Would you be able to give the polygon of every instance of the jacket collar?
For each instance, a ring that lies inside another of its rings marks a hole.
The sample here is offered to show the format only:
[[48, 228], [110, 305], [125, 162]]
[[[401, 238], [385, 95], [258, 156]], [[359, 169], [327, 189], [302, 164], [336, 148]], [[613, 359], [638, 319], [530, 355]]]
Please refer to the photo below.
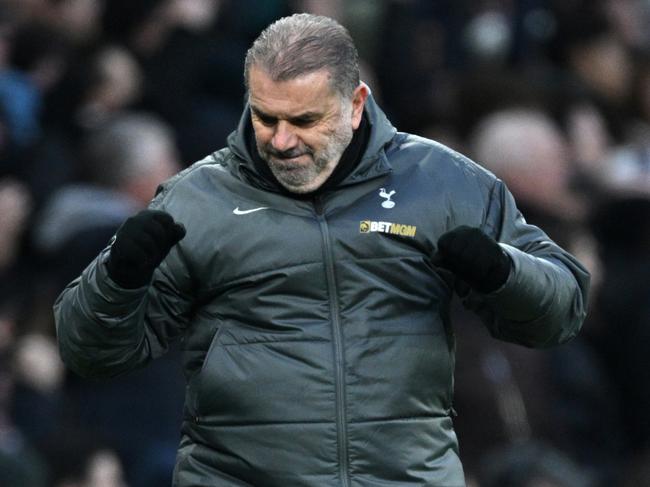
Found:
[[[336, 187], [341, 187], [366, 181], [389, 173], [392, 169], [390, 164], [384, 152], [384, 147], [396, 135], [396, 130], [376, 103], [373, 97], [370, 93], [364, 107], [365, 116], [370, 126], [370, 133], [367, 145], [357, 165]], [[247, 103], [238, 124], [237, 129], [228, 136], [228, 146], [235, 156], [230, 162], [230, 170], [243, 179], [256, 186], [269, 191], [281, 192], [276, 183], [270, 180], [257, 170], [247, 141], [253, 136], [253, 131], [249, 107]]]

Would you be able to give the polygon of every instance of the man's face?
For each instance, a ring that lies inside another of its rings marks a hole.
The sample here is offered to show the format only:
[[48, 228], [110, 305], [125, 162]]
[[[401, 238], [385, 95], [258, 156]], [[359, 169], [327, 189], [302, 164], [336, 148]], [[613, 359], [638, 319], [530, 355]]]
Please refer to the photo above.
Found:
[[286, 81], [273, 81], [263, 69], [252, 66], [249, 75], [249, 98], [252, 122], [259, 154], [268, 164], [273, 174], [287, 190], [297, 193], [308, 193], [319, 188], [334, 171], [342, 154], [351, 141], [353, 132], [359, 125], [367, 92], [365, 85], [360, 85], [354, 93], [352, 100], [345, 100], [330, 87], [329, 72], [324, 70], [313, 72]]

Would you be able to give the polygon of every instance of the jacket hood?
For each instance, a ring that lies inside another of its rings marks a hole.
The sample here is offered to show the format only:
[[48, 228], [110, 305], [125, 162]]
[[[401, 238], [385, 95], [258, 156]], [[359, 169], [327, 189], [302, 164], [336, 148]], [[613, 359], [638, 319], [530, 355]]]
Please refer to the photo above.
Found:
[[[365, 150], [358, 164], [338, 186], [340, 187], [365, 181], [386, 174], [392, 170], [391, 166], [384, 153], [384, 148], [392, 139], [397, 131], [377, 104], [370, 93], [365, 103], [364, 112], [370, 126], [370, 136]], [[249, 106], [247, 102], [236, 130], [228, 136], [228, 147], [236, 157], [229, 162], [230, 170], [240, 177], [268, 190], [278, 191], [275, 185], [265, 179], [256, 169], [247, 141], [254, 136]]]

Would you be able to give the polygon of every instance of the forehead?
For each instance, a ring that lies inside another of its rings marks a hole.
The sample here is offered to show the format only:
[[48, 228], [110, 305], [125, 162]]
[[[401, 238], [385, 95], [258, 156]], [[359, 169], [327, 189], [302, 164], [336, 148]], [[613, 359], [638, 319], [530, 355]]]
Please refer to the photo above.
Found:
[[249, 100], [251, 105], [267, 114], [281, 118], [290, 117], [303, 112], [310, 111], [326, 112], [334, 108], [338, 100], [338, 96], [331, 87], [330, 80], [330, 74], [325, 69], [309, 73], [287, 80], [275, 81], [262, 68], [252, 67], [249, 74]]

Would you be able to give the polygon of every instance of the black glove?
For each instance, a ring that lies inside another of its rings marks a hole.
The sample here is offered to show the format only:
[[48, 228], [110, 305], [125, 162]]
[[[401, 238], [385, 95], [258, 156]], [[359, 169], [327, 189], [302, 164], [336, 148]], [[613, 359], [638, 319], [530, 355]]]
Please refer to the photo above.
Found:
[[156, 210], [144, 210], [127, 219], [118, 230], [107, 261], [107, 268], [109, 277], [122, 288], [133, 289], [143, 286], [150, 281], [154, 271], [160, 264], [173, 246], [185, 236], [185, 229], [182, 224], [176, 223], [168, 213]]
[[494, 291], [503, 285], [509, 276], [512, 264], [509, 257], [496, 241], [479, 229], [466, 226], [460, 226], [440, 236], [438, 243], [438, 251], [433, 259], [434, 265], [450, 271], [478, 292], [487, 293]]

